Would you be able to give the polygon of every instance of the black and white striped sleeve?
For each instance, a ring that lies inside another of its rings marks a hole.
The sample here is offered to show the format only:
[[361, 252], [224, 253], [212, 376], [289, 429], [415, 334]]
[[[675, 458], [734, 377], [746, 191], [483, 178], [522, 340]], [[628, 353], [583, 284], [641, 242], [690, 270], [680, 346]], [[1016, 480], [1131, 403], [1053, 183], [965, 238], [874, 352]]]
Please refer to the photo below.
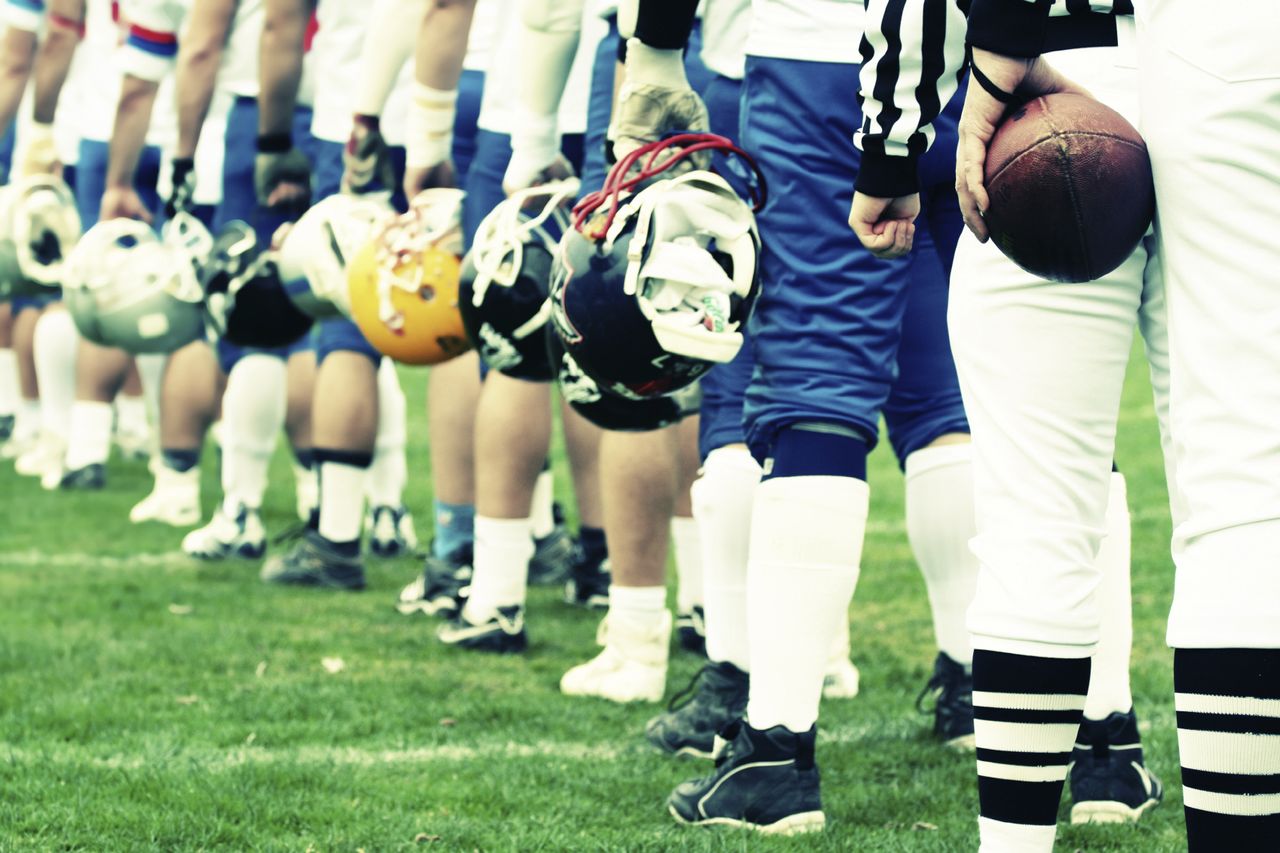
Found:
[[917, 166], [920, 157], [934, 141], [933, 122], [956, 91], [964, 60], [966, 20], [957, 0], [868, 0], [860, 50], [862, 59], [859, 96], [863, 113], [862, 124], [853, 141], [863, 151], [856, 189], [865, 195], [895, 198], [918, 190]]

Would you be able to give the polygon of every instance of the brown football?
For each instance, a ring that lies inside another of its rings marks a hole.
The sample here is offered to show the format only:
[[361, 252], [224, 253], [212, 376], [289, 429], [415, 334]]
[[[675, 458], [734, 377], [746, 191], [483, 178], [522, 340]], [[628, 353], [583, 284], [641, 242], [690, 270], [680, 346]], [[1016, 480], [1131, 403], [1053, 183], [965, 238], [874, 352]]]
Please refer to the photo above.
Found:
[[989, 148], [984, 172], [990, 205], [984, 216], [991, 237], [1004, 254], [1027, 271], [1054, 281], [1079, 282], [1097, 279], [1114, 270], [1132, 253], [1151, 223], [1154, 212], [1154, 192], [1147, 147], [1136, 129], [1116, 111], [1087, 96], [1061, 93], [1039, 97], [1011, 111], [997, 129]]

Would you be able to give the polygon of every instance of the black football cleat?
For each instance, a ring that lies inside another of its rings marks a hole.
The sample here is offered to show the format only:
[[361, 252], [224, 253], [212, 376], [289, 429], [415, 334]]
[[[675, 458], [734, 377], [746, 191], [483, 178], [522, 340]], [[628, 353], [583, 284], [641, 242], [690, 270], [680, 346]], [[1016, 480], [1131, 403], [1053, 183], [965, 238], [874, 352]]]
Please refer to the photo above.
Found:
[[728, 825], [746, 828], [768, 834], [791, 835], [821, 830], [826, 825], [821, 803], [819, 773], [814, 761], [815, 727], [798, 735], [781, 726], [759, 732], [740, 720], [726, 728], [721, 736], [726, 742], [718, 754], [714, 772], [705, 777], [680, 784], [668, 798], [669, 813], [680, 823], [699, 825]]
[[667, 711], [651, 719], [646, 725], [645, 734], [647, 740], [660, 750], [675, 755], [686, 755], [709, 759], [714, 757], [716, 734], [745, 714], [748, 696], [749, 675], [729, 662], [712, 662], [704, 666], [686, 690], [672, 698]]
[[412, 515], [405, 506], [380, 505], [371, 507], [366, 518], [365, 528], [369, 535], [369, 550], [376, 557], [388, 559], [411, 554], [416, 548], [418, 543]]
[[684, 650], [700, 655], [705, 656], [705, 621], [704, 608], [700, 605], [695, 605], [689, 612], [679, 613], [675, 621], [677, 637], [680, 645]]
[[87, 491], [104, 489], [106, 482], [106, 470], [104, 465], [100, 463], [92, 463], [78, 469], [65, 471], [62, 475], [58, 485], [61, 490], [82, 490]]
[[454, 619], [440, 626], [437, 632], [438, 639], [446, 645], [467, 649], [499, 653], [519, 653], [527, 649], [527, 636], [524, 624], [524, 607], [517, 605], [498, 608], [493, 617], [480, 623], [471, 622], [463, 611]]
[[359, 557], [347, 557], [337, 552], [332, 545], [315, 531], [307, 529], [294, 547], [283, 554], [269, 558], [264, 564], [260, 573], [261, 580], [268, 583], [302, 586], [333, 588], [355, 591], [364, 589], [366, 585], [363, 564]]
[[611, 583], [611, 575], [608, 557], [598, 561], [586, 559], [579, 547], [568, 580], [565, 585], [565, 598], [568, 603], [590, 609], [607, 609], [609, 605], [609, 590]]
[[0, 444], [8, 441], [13, 435], [16, 422], [16, 416], [11, 415], [0, 416]]
[[1072, 798], [1071, 820], [1073, 824], [1135, 822], [1163, 799], [1163, 784], [1145, 765], [1135, 713], [1131, 709], [1127, 714], [1115, 713], [1100, 721], [1083, 720], [1073, 749], [1069, 775], [1069, 785]]
[[931, 713], [924, 705], [927, 698], [933, 698], [934, 733], [947, 747], [963, 751], [975, 749], [973, 702], [972, 698], [973, 684], [971, 668], [958, 663], [943, 652], [938, 652], [932, 677], [917, 698], [917, 709], [924, 713]]
[[471, 543], [465, 543], [443, 558], [430, 555], [425, 560], [423, 573], [401, 590], [395, 607], [399, 612], [406, 615], [421, 613], [446, 619], [455, 619], [466, 600], [473, 571], [472, 566], [473, 549]]
[[562, 524], [558, 524], [551, 533], [544, 537], [535, 540], [535, 551], [529, 562], [528, 569], [528, 584], [537, 586], [557, 585], [566, 581], [574, 565], [577, 547], [572, 537]]

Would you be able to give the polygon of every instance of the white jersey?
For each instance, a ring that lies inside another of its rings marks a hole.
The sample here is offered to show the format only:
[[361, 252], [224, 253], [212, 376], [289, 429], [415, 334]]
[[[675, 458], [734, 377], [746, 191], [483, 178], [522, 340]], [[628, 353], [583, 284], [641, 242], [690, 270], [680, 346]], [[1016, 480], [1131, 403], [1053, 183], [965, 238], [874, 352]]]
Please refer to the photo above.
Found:
[[702, 18], [702, 45], [701, 58], [705, 66], [712, 72], [731, 79], [741, 80], [744, 75], [745, 52], [751, 18], [751, 0], [704, 0], [701, 6]]
[[862, 0], [752, 0], [750, 25], [745, 54], [772, 58], [858, 64], [860, 60], [859, 49], [863, 26], [864, 6]]
[[315, 83], [311, 133], [319, 140], [345, 143], [350, 134], [355, 111], [356, 89], [363, 41], [366, 29], [368, 4], [362, 0], [321, 0], [316, 13], [318, 26], [311, 49]]
[[[518, 63], [510, 60], [518, 53], [522, 23], [519, 14], [510, 14], [503, 19], [490, 66], [487, 70], [478, 127], [495, 133], [510, 134], [518, 119], [518, 87], [521, 70]], [[596, 50], [608, 27], [588, 3], [584, 12], [577, 49], [559, 108], [557, 126], [561, 134], [579, 134], [585, 132], [591, 78]]]
[[490, 59], [495, 49], [504, 11], [508, 0], [477, 0], [469, 36], [467, 52], [463, 64], [464, 69], [484, 71], [489, 67]]

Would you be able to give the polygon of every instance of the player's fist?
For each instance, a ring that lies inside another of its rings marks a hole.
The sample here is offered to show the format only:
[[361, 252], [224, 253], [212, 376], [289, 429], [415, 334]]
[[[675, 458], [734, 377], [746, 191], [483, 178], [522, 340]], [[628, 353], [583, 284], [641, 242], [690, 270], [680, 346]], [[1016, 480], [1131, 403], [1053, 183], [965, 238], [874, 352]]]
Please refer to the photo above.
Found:
[[194, 159], [190, 157], [174, 157], [171, 163], [171, 186], [170, 195], [165, 204], [166, 219], [173, 220], [179, 213], [190, 213], [195, 205], [194, 199], [196, 180]]
[[[706, 132], [709, 128], [708, 114], [702, 99], [692, 89], [685, 74], [682, 51], [654, 49], [633, 38], [628, 41], [625, 74], [608, 132], [614, 156], [620, 160], [642, 145], [655, 141], [672, 132]], [[701, 152], [686, 160], [692, 169], [706, 168], [710, 161], [709, 152]]]
[[916, 193], [895, 198], [882, 198], [869, 196], [859, 192], [854, 195], [849, 216], [849, 225], [862, 244], [878, 258], [889, 259], [901, 257], [909, 253], [912, 247], [915, 227], [914, 223], [921, 210], [920, 195]]
[[19, 165], [19, 174], [26, 176], [39, 174], [60, 175], [63, 168], [58, 154], [51, 124], [32, 122], [26, 134], [27, 138]]
[[450, 188], [456, 185], [456, 175], [452, 162], [447, 160], [432, 166], [426, 167], [406, 167], [403, 185], [406, 198], [411, 199], [423, 190], [437, 188]]
[[102, 198], [100, 210], [100, 220], [123, 218], [133, 219], [148, 223], [152, 221], [153, 217], [135, 190], [129, 186], [112, 186], [105, 189]]
[[310, 202], [311, 163], [305, 155], [293, 146], [287, 135], [266, 135], [258, 138], [258, 153], [255, 159], [255, 188], [259, 204], [265, 207], [282, 210], [292, 218], [299, 216], [306, 210]]
[[376, 116], [356, 115], [352, 131], [344, 149], [344, 170], [342, 186], [344, 192], [359, 194], [367, 192], [375, 188], [390, 190], [395, 182], [394, 169], [389, 157], [387, 144], [380, 132], [379, 120]]

